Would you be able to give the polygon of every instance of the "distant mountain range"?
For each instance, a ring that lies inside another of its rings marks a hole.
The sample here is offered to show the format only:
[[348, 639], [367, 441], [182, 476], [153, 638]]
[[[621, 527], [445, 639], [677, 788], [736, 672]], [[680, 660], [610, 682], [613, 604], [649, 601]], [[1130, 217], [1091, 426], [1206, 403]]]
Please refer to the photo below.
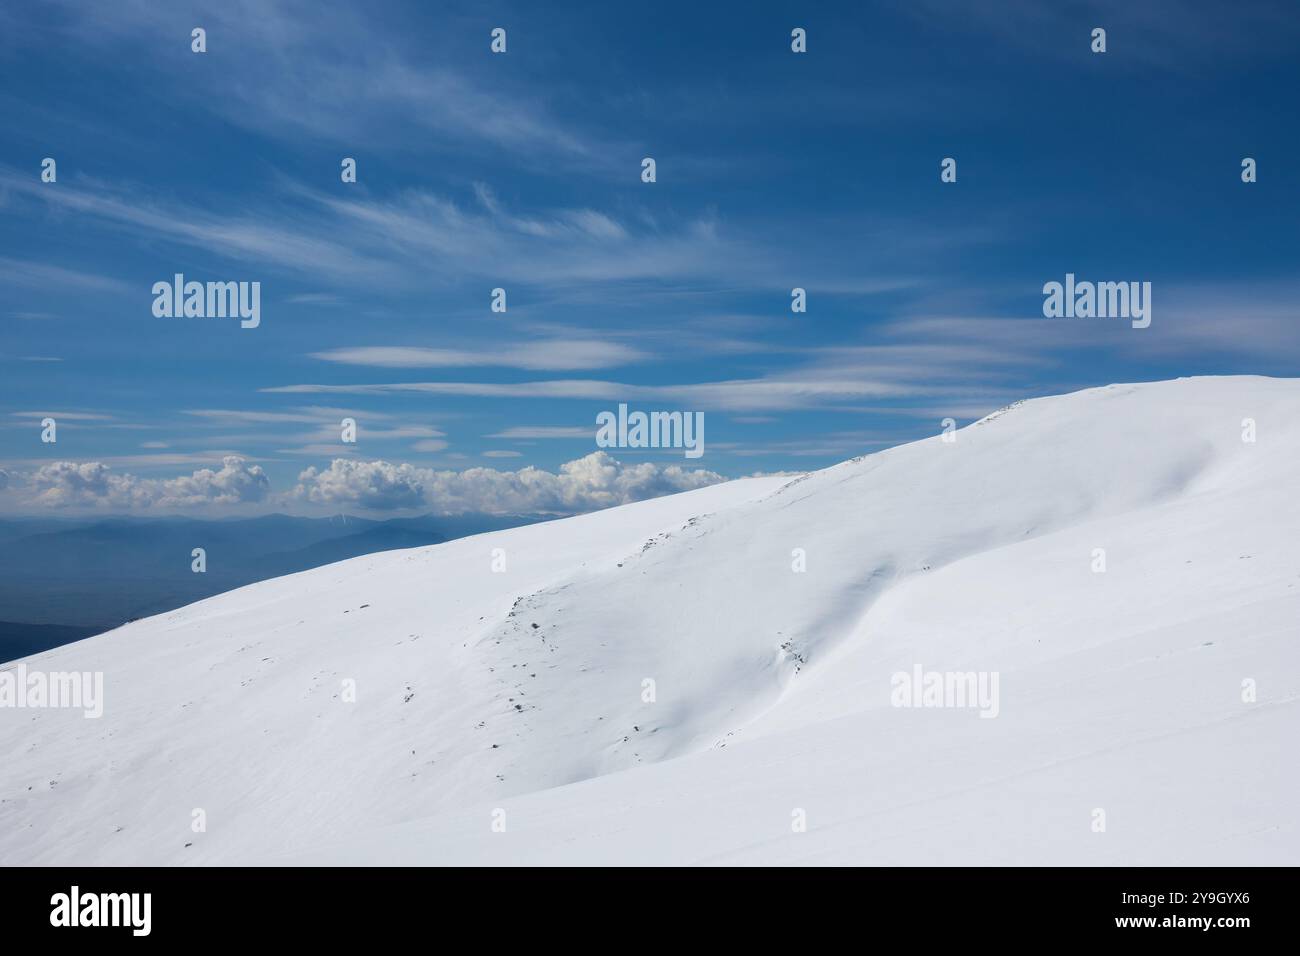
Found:
[[[125, 622], [170, 610], [241, 586], [370, 553], [434, 544], [469, 535], [543, 521], [536, 516], [428, 516], [379, 520], [352, 517], [310, 518], [276, 514], [248, 519], [208, 520], [185, 518], [0, 518], [0, 661], [8, 661], [114, 628]], [[206, 551], [206, 573], [191, 571], [194, 548]]]

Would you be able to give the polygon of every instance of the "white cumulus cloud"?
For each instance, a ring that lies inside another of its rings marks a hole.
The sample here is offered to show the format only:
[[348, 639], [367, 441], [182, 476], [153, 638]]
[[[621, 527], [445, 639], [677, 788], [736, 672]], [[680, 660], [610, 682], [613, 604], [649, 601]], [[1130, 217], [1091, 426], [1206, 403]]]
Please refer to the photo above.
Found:
[[268, 507], [314, 506], [318, 508], [382, 511], [417, 510], [442, 514], [569, 514], [586, 512], [712, 485], [729, 479], [712, 471], [653, 462], [623, 463], [602, 450], [566, 463], [554, 472], [531, 466], [512, 471], [478, 466], [459, 471], [419, 467], [409, 463], [335, 458], [328, 466], [303, 469], [293, 487], [276, 493], [261, 466], [248, 464], [241, 456], [227, 455], [218, 469], [204, 468], [174, 478], [150, 478], [116, 470], [105, 462], [56, 461], [28, 471], [0, 471], [0, 488], [11, 501], [29, 507], [108, 511], [180, 510], [262, 505]]
[[260, 466], [250, 466], [239, 456], [226, 456], [219, 470], [199, 469], [190, 475], [167, 479], [144, 478], [127, 473], [115, 474], [105, 463], [60, 461], [42, 466], [27, 477], [26, 485], [33, 494], [32, 503], [48, 507], [95, 507], [128, 509], [189, 507], [207, 505], [228, 505], [260, 502], [266, 498], [270, 490], [269, 480]]
[[314, 504], [387, 510], [422, 507], [438, 513], [570, 513], [588, 511], [707, 486], [727, 479], [711, 471], [651, 463], [625, 464], [600, 451], [562, 465], [558, 474], [529, 466], [512, 472], [477, 466], [463, 471], [436, 470], [380, 461], [366, 462], [336, 459], [325, 469], [309, 468], [302, 472], [292, 496]]

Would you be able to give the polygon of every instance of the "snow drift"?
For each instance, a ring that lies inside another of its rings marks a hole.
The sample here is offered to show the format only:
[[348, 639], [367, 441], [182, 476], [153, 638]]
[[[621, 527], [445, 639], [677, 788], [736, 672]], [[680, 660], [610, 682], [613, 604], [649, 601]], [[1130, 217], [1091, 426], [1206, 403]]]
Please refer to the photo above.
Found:
[[[1300, 775], [1292, 755], [1300, 720], [1300, 381], [1239, 377], [1114, 386], [1017, 404], [958, 431], [853, 460], [803, 477], [748, 479], [570, 519], [355, 559], [244, 588], [25, 660], [27, 670], [103, 672], [104, 715], [95, 721], [74, 710], [0, 710], [0, 862], [100, 864], [355, 863], [1097, 863], [1148, 864], [1297, 863]], [[966, 706], [897, 707], [897, 674], [993, 674], [1000, 695], [995, 715]]]

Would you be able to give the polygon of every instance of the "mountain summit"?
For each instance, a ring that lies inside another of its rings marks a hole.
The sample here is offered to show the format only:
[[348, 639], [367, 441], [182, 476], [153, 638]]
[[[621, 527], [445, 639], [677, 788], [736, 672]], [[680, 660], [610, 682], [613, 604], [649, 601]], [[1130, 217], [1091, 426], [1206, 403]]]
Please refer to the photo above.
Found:
[[587, 515], [351, 560], [258, 583], [21, 661], [27, 672], [103, 673], [103, 717], [87, 718], [79, 709], [0, 709], [0, 861], [13, 864], [364, 863], [1010, 863], [1213, 864], [1289, 862], [1300, 850], [1294, 741], [1300, 715], [1300, 381], [1236, 376], [1112, 386], [1019, 403], [964, 428], [796, 477], [750, 478]]

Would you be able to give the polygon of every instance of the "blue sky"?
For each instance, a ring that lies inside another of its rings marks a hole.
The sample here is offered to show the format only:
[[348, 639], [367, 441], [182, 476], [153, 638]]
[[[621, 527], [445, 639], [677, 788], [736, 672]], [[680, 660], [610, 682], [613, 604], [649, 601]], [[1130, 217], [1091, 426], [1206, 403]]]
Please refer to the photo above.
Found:
[[[1300, 89], [1300, 14], [1291, 3], [1003, 3], [705, 4], [149, 3], [6, 5], [0, 12], [0, 329], [0, 512], [580, 510], [758, 471], [805, 470], [937, 432], [945, 416], [964, 424], [1013, 400], [1117, 381], [1233, 373], [1298, 374], [1295, 90]], [[688, 462], [678, 450], [596, 449], [595, 416], [618, 406], [705, 413], [706, 455]], [[1113, 320], [1042, 318], [1042, 285], [1070, 273], [1097, 281], [1151, 281], [1152, 327]], [[261, 326], [243, 330], [233, 319], [155, 318], [151, 286], [179, 272], [197, 280], [261, 282]], [[343, 416], [360, 424], [355, 446], [339, 442]], [[59, 421], [58, 442], [39, 441], [43, 416]], [[341, 158], [357, 159], [358, 183], [340, 182]], [[489, 52], [492, 28], [507, 29], [507, 53]], [[790, 312], [791, 288], [807, 289], [807, 313]], [[1241, 182], [1242, 157], [1257, 159], [1258, 183]], [[1107, 53], [1090, 52], [1092, 28], [1107, 29]], [[40, 182], [42, 158], [57, 159], [57, 183]], [[940, 182], [942, 158], [957, 159], [957, 183]], [[790, 51], [792, 28], [807, 30], [807, 54]], [[191, 53], [192, 28], [207, 30], [207, 53]], [[494, 287], [506, 289], [508, 312], [489, 311]], [[640, 181], [645, 156], [656, 159], [657, 182]]]

